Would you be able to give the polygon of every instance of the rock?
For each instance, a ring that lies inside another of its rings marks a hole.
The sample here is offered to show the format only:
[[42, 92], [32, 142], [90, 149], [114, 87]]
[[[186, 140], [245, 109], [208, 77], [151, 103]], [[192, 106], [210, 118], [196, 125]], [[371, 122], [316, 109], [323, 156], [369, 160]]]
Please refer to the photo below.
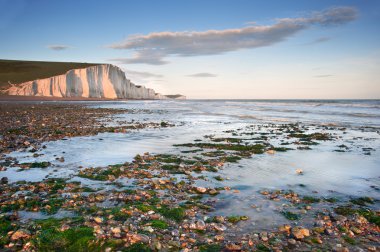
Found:
[[2, 185], [3, 184], [8, 184], [8, 178], [6, 177], [2, 177], [0, 181]]
[[288, 239], [288, 244], [292, 245], [296, 245], [296, 243], [297, 243], [295, 239]]
[[276, 151], [274, 150], [267, 150], [266, 153], [268, 154], [272, 154], [272, 155], [276, 153]]
[[171, 235], [177, 237], [180, 235], [179, 230], [177, 229], [175, 229], [171, 231]]
[[196, 223], [196, 229], [199, 230], [205, 230], [206, 229], [206, 225], [204, 221], [202, 220], [198, 220]]
[[11, 239], [13, 241], [15, 241], [21, 239], [27, 239], [31, 237], [31, 235], [29, 231], [24, 229], [20, 229], [18, 230], [12, 234]]
[[121, 228], [119, 227], [113, 227], [115, 228], [111, 228], [111, 232], [115, 234], [120, 234], [121, 232]]
[[212, 188], [209, 192], [210, 195], [215, 195], [219, 193], [217, 190], [213, 189]]
[[262, 241], [266, 242], [267, 240], [268, 242], [268, 233], [266, 232], [261, 232], [259, 235]]
[[322, 220], [319, 220], [315, 222], [314, 225], [314, 226], [319, 227], [323, 227], [325, 224], [326, 223]]
[[222, 216], [215, 216], [214, 218], [216, 222], [221, 223], [223, 223], [225, 220], [226, 219]]
[[280, 226], [279, 229], [280, 232], [289, 232], [291, 228], [291, 226], [289, 225], [282, 225], [284, 226]]
[[343, 223], [348, 220], [347, 219], [345, 216], [341, 215], [336, 215], [332, 217], [333, 221], [341, 223]]
[[218, 241], [219, 242], [224, 240], [224, 236], [220, 235], [215, 235], [214, 237], [215, 241]]
[[222, 225], [224, 224], [218, 223], [214, 223], [213, 228], [214, 226], [214, 229], [220, 232], [225, 232], [223, 231], [227, 230], [226, 226]]
[[229, 251], [240, 251], [242, 249], [241, 246], [240, 246], [236, 244], [228, 244], [224, 247]]
[[103, 221], [104, 220], [100, 217], [95, 217], [94, 220], [97, 224], [101, 224]]
[[300, 227], [295, 227], [291, 229], [291, 234], [297, 239], [302, 239], [306, 236], [310, 236], [310, 231], [308, 229]]
[[149, 237], [147, 235], [141, 234], [132, 234], [129, 238], [131, 243], [137, 243], [141, 242], [142, 243], [147, 243], [145, 244], [149, 243]]
[[354, 221], [359, 224], [367, 224], [368, 222], [368, 220], [364, 217], [360, 215], [355, 215], [355, 217]]
[[143, 230], [148, 232], [153, 233], [154, 231], [154, 230], [151, 226], [147, 226], [143, 228]]
[[300, 175], [304, 175], [302, 174], [304, 173], [302, 169], [296, 169], [296, 174]]
[[333, 235], [334, 233], [332, 229], [326, 228], [325, 230], [325, 234], [329, 235]]
[[196, 191], [199, 193], [204, 193], [208, 190], [206, 188], [202, 187], [196, 187]]
[[61, 233], [62, 232], [66, 230], [70, 229], [70, 226], [66, 224], [63, 224], [60, 229]]
[[361, 234], [362, 232], [359, 228], [355, 227], [351, 227], [350, 230], [355, 234]]
[[153, 243], [153, 245], [154, 249], [155, 249], [159, 251], [161, 251], [162, 247], [161, 243], [157, 240], [156, 239]]

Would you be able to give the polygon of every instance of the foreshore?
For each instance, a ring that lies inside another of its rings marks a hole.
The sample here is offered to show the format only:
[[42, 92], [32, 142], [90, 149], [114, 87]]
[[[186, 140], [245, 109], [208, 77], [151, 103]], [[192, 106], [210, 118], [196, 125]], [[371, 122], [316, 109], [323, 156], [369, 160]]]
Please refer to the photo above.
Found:
[[[115, 117], [126, 114], [158, 113], [141, 109], [104, 108], [90, 107], [86, 104], [54, 103], [38, 103], [38, 98], [30, 98], [30, 103], [19, 102], [11, 97], [0, 104], [0, 141], [0, 182], [0, 249], [14, 251], [222, 251], [378, 251], [380, 242], [380, 218], [377, 206], [380, 200], [366, 195], [341, 198], [320, 196], [316, 193], [305, 196], [303, 189], [308, 186], [301, 183], [293, 190], [286, 190], [268, 185], [268, 189], [258, 191], [256, 197], [269, 204], [276, 204], [276, 210], [287, 222], [274, 228], [251, 228], [251, 217], [244, 214], [220, 215], [213, 214], [217, 208], [231, 197], [242, 193], [240, 189], [231, 187], [226, 182], [230, 179], [221, 173], [226, 166], [256, 157], [271, 156], [294, 151], [313, 151], [314, 146], [341, 141], [340, 137], [332, 132], [346, 132], [343, 127], [309, 126], [294, 124], [256, 124], [223, 131], [223, 135], [200, 135], [193, 141], [176, 144], [176, 153], [136, 153], [135, 159], [118, 164], [111, 163], [107, 166], [75, 167], [77, 173], [56, 176], [57, 166], [51, 161], [43, 161], [48, 142], [101, 134], [126, 134], [149, 128], [160, 130], [166, 128], [173, 129], [181, 125], [166, 120], [140, 121], [122, 119], [115, 121]], [[31, 181], [23, 177], [24, 172], [49, 171], [48, 176], [40, 181]], [[22, 162], [10, 154], [15, 151], [28, 154], [30, 161]], [[1, 173], [15, 170], [21, 177], [16, 181], [11, 181]], [[64, 164], [63, 150], [54, 154], [56, 162]], [[295, 176], [302, 178], [304, 170], [298, 169], [293, 171]], [[252, 204], [249, 210], [259, 213], [261, 208]], [[336, 151], [345, 152], [349, 147], [341, 145]], [[362, 154], [369, 155], [376, 150], [367, 149]], [[37, 218], [27, 218], [33, 212]], [[375, 185], [372, 190], [380, 191]]]

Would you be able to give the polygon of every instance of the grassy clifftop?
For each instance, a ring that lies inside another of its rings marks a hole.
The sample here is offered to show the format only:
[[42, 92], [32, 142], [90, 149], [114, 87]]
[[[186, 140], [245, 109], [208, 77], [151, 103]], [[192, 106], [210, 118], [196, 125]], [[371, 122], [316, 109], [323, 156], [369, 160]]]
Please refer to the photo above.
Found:
[[0, 60], [0, 89], [6, 88], [9, 86], [9, 82], [16, 84], [37, 79], [41, 79], [63, 74], [72, 69], [84, 68], [92, 66], [99, 65], [95, 63], [86, 63], [64, 62], [54, 62], [32, 61], [5, 60], [4, 60]]

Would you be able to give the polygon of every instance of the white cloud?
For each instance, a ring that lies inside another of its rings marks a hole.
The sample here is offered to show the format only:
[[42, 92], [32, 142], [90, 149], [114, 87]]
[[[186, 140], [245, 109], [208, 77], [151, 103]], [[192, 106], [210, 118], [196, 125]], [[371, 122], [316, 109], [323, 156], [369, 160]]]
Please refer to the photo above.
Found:
[[196, 77], [200, 78], [209, 77], [217, 77], [217, 75], [215, 74], [203, 72], [204, 73], [199, 73], [188, 75], [186, 76], [191, 77]]
[[195, 31], [169, 32], [157, 32], [144, 35], [136, 35], [128, 37], [125, 41], [108, 46], [114, 49], [120, 49], [133, 50], [135, 53], [132, 58], [122, 58], [112, 60], [123, 64], [143, 63], [155, 65], [160, 65], [168, 63], [164, 58], [170, 56], [181, 56], [183, 57], [205, 55], [214, 55], [243, 49], [247, 49], [268, 46], [285, 40], [300, 31], [307, 29], [311, 26], [315, 25], [328, 26], [335, 26], [344, 24], [357, 18], [357, 9], [350, 7], [334, 7], [323, 11], [310, 13], [307, 17], [278, 19], [273, 25], [260, 26], [256, 25], [252, 25], [241, 28], [221, 30]]
[[59, 51], [65, 50], [70, 48], [70, 46], [64, 45], [49, 45], [46, 47], [52, 50]]

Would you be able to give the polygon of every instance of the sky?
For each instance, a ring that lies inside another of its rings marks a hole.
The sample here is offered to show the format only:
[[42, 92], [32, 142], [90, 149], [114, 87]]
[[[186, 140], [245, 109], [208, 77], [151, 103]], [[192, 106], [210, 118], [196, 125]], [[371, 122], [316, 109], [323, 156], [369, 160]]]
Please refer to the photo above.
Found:
[[0, 0], [0, 59], [104, 63], [117, 65], [126, 72], [126, 76], [136, 84], [146, 86], [164, 94], [182, 94], [194, 99], [375, 99], [380, 97], [380, 0], [268, 0], [264, 1], [242, 0], [179, 0], [175, 1], [89, 0]]

